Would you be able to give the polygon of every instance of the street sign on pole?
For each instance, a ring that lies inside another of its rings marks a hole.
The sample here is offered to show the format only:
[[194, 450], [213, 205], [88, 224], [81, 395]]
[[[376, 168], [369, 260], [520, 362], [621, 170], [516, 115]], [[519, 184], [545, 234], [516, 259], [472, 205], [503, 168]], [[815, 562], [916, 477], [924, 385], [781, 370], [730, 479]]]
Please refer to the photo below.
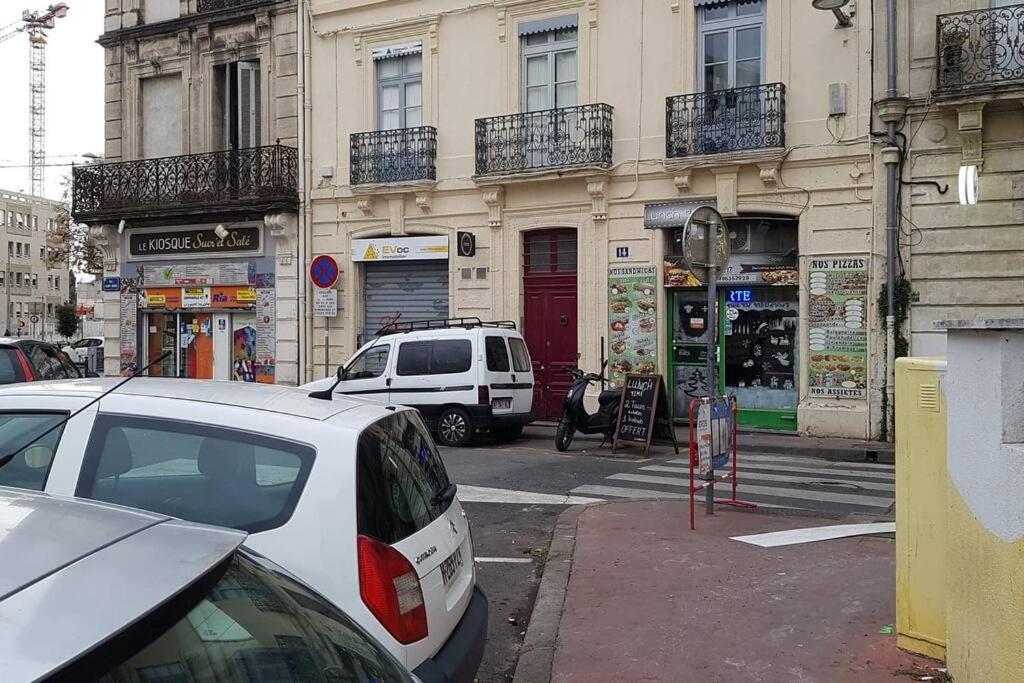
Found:
[[311, 263], [309, 269], [309, 277], [312, 284], [317, 287], [323, 289], [330, 289], [334, 287], [338, 280], [340, 275], [340, 269], [336, 260], [332, 257], [328, 255], [321, 255], [314, 258]]
[[313, 295], [313, 316], [331, 318], [336, 317], [338, 312], [337, 303], [337, 290], [331, 289], [323, 289], [319, 288], [314, 290]]

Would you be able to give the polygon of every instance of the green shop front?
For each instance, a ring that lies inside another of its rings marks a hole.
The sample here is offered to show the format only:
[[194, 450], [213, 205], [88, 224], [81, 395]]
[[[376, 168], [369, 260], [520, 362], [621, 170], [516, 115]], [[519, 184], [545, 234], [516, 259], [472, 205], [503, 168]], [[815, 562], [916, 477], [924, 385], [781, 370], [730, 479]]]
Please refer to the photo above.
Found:
[[669, 388], [675, 420], [686, 423], [691, 400], [708, 394], [707, 345], [712, 325], [717, 323], [717, 393], [736, 394], [740, 408], [740, 425], [775, 430], [796, 430], [800, 385], [799, 333], [800, 323], [797, 220], [778, 216], [740, 216], [726, 219], [732, 251], [727, 266], [718, 278], [717, 316], [709, 317], [707, 289], [687, 268], [682, 258], [682, 228], [662, 225], [648, 226], [665, 228], [666, 252], [662, 273], [668, 309], [666, 317], [668, 364], [666, 376]]

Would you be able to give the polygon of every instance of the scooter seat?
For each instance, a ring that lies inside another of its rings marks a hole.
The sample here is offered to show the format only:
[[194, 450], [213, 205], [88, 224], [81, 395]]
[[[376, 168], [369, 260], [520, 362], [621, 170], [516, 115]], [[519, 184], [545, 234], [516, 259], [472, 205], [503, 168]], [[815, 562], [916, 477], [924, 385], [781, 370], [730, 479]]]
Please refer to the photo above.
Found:
[[621, 390], [605, 390], [600, 393], [598, 398], [600, 406], [605, 406], [619, 401], [621, 396]]

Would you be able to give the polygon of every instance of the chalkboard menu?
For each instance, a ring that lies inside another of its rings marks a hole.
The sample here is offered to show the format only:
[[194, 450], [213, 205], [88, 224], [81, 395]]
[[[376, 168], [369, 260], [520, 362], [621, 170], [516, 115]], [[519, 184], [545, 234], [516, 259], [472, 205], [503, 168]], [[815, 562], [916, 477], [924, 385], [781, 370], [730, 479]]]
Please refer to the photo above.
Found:
[[621, 445], [635, 445], [643, 447], [645, 454], [649, 451], [652, 440], [656, 437], [670, 440], [678, 451], [674, 433], [668, 413], [668, 406], [666, 392], [660, 375], [646, 374], [627, 374], [624, 382], [613, 444], [613, 453]]

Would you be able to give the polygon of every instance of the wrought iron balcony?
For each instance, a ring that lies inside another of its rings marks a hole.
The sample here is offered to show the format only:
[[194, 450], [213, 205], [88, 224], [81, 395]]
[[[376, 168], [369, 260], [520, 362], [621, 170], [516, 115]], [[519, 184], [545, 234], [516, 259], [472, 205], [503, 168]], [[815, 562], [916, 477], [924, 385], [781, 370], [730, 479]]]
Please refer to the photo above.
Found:
[[252, 4], [260, 0], [197, 0], [197, 12], [202, 12], [224, 10]]
[[1016, 82], [1024, 85], [1024, 4], [941, 15], [937, 16], [936, 55], [938, 91], [953, 91], [984, 86], [994, 86]]
[[666, 157], [671, 158], [723, 153], [785, 146], [785, 86], [781, 82], [747, 87], [682, 95], [666, 98]]
[[185, 214], [199, 212], [209, 213], [296, 207], [298, 202], [298, 156], [297, 149], [280, 145], [149, 159], [78, 166], [73, 169], [72, 214], [76, 220], [85, 222], [150, 214]]
[[351, 185], [406, 182], [420, 180], [434, 180], [436, 176], [437, 131], [433, 126], [354, 133], [350, 135], [350, 181]]
[[476, 174], [480, 176], [509, 174], [531, 171], [592, 166], [607, 167], [611, 165], [613, 135], [612, 120], [613, 106], [606, 104], [599, 103], [571, 107], [477, 119], [475, 123]]

